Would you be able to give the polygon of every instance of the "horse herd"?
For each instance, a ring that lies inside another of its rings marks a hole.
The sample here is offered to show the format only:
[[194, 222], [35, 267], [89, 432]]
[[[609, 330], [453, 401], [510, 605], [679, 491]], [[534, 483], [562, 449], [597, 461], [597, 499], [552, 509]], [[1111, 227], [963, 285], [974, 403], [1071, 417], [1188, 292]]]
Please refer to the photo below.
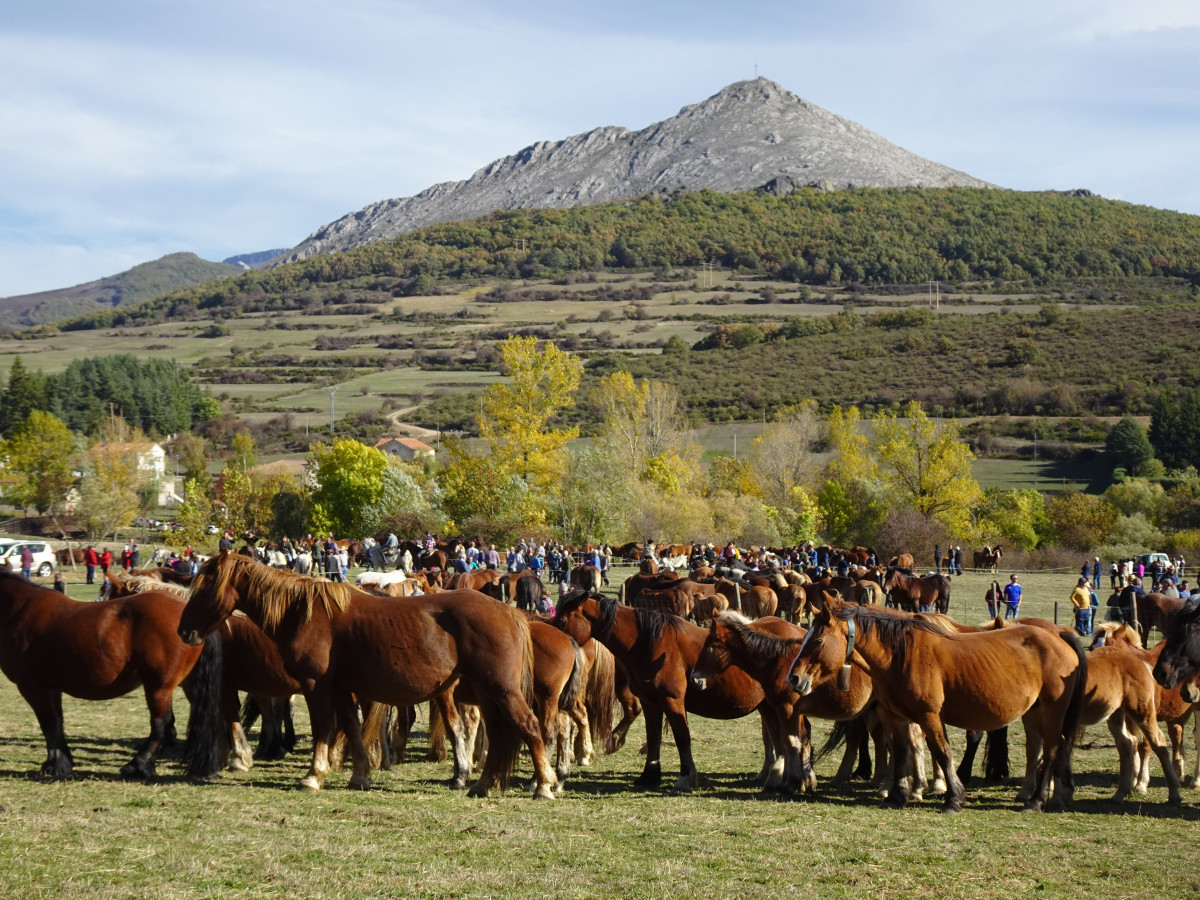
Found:
[[[764, 759], [759, 775], [766, 788], [798, 793], [815, 789], [814, 761], [845, 743], [835, 782], [872, 773], [888, 805], [901, 806], [927, 789], [924, 759], [927, 750], [948, 811], [961, 810], [976, 748], [987, 734], [988, 774], [1006, 774], [1006, 727], [1020, 717], [1026, 728], [1026, 772], [1018, 799], [1034, 810], [1068, 805], [1073, 797], [1072, 752], [1080, 728], [1105, 721], [1116, 741], [1120, 767], [1114, 800], [1146, 788], [1151, 754], [1162, 766], [1172, 804], [1180, 802], [1184, 727], [1200, 698], [1200, 606], [1186, 604], [1167, 625], [1168, 639], [1147, 651], [1135, 631], [1121, 625], [1102, 625], [1097, 647], [1085, 653], [1072, 633], [1039, 619], [965, 627], [941, 613], [888, 608], [842, 584], [736, 584], [732, 592], [698, 572], [667, 588], [629, 579], [625, 603], [600, 593], [592, 573], [579, 569], [579, 587], [560, 599], [550, 619], [481, 593], [505, 578], [400, 598], [281, 571], [228, 551], [205, 561], [190, 585], [123, 584], [122, 595], [99, 603], [82, 603], [0, 572], [0, 666], [33, 709], [46, 739], [45, 777], [68, 777], [73, 767], [63, 728], [61, 694], [104, 700], [143, 686], [151, 721], [151, 732], [121, 774], [142, 779], [154, 778], [156, 756], [175, 734], [170, 695], [180, 685], [191, 703], [186, 756], [189, 777], [212, 779], [225, 767], [246, 769], [253, 761], [239, 716], [239, 691], [271, 727], [292, 694], [304, 695], [313, 732], [312, 760], [300, 788], [319, 791], [344, 750], [352, 761], [351, 787], [367, 788], [372, 768], [402, 757], [416, 703], [431, 702], [431, 746], [451, 739], [454, 787], [466, 787], [479, 760], [482, 768], [468, 793], [483, 797], [511, 780], [523, 747], [530, 753], [533, 797], [550, 798], [563, 789], [573, 762], [588, 764], [595, 747], [615, 752], [637, 714], [645, 715], [646, 759], [636, 785], [650, 787], [661, 782], [664, 719], [680, 755], [677, 790], [698, 786], [688, 714], [721, 719], [760, 715]], [[693, 602], [720, 596], [701, 626], [674, 613], [684, 594]], [[810, 740], [813, 717], [836, 722], [827, 746], [814, 753]], [[946, 733], [946, 725], [967, 729], [967, 748], [957, 769]], [[790, 621], [770, 614], [781, 593], [795, 598]], [[939, 603], [936, 593], [917, 606]]]

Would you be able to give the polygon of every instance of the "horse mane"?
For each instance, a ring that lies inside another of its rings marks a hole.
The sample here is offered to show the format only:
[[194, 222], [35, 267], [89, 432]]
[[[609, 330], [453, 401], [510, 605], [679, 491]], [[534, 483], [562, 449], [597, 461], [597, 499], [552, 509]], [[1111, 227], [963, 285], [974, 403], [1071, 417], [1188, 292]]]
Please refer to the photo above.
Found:
[[335, 583], [272, 568], [245, 556], [228, 552], [214, 558], [214, 562], [205, 564], [194, 578], [188, 596], [207, 589], [219, 597], [230, 587], [234, 577], [240, 574], [246, 579], [239, 591], [244, 599], [258, 608], [262, 619], [261, 626], [264, 632], [272, 634], [288, 612], [296, 608], [302, 608], [304, 624], [311, 620], [314, 604], [320, 604], [331, 619], [335, 612], [343, 612], [349, 607], [353, 592], [345, 583]]
[[843, 621], [853, 620], [862, 628], [864, 635], [874, 632], [878, 640], [890, 650], [900, 665], [904, 666], [910, 636], [913, 631], [921, 631], [955, 640], [961, 635], [946, 623], [950, 620], [918, 614], [911, 614], [881, 606], [843, 603], [833, 613], [835, 617]]
[[1094, 630], [1099, 633], [1103, 633], [1109, 638], [1114, 637], [1119, 630], [1125, 629], [1123, 640], [1135, 647], [1141, 649], [1145, 649], [1140, 635], [1136, 629], [1129, 627], [1124, 622], [1104, 622], [1096, 625]]
[[150, 591], [160, 591], [173, 594], [185, 599], [188, 595], [188, 587], [179, 583], [161, 581], [155, 578], [147, 576], [117, 575], [124, 587], [134, 593], [138, 593]]
[[753, 629], [747, 617], [735, 611], [727, 611], [719, 614], [717, 618], [720, 623], [730, 628], [742, 644], [747, 654], [756, 658], [770, 660], [777, 660], [789, 653], [794, 653], [800, 640], [778, 636]]
[[1184, 601], [1180, 609], [1171, 616], [1167, 628], [1168, 635], [1177, 627], [1184, 627], [1197, 621], [1200, 616], [1200, 604], [1194, 600], [1190, 599]]

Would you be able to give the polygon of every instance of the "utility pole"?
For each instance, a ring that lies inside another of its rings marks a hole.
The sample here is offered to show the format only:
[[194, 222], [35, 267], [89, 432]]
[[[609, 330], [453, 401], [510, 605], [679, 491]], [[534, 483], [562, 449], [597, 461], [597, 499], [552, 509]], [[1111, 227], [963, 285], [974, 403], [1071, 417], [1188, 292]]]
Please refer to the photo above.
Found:
[[329, 425], [331, 440], [334, 433], [335, 409], [334, 398], [339, 386], [337, 385], [330, 385], [325, 388], [329, 393], [330, 400]]

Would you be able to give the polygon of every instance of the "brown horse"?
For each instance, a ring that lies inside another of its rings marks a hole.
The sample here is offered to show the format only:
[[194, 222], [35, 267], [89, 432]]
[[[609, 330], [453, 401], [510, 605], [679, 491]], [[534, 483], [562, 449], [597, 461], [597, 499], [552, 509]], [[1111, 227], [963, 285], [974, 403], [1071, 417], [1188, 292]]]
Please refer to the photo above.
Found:
[[902, 777], [908, 749], [903, 737], [908, 721], [920, 725], [935, 761], [948, 780], [944, 810], [960, 811], [964, 801], [962, 785], [954, 772], [945, 725], [978, 731], [992, 731], [1020, 717], [1041, 717], [1040, 730], [1048, 742], [1036, 789], [1025, 808], [1039, 810], [1045, 808], [1053, 780], [1056, 802], [1069, 803], [1073, 790], [1069, 763], [1086, 683], [1087, 663], [1081, 647], [1069, 631], [1055, 636], [1041, 629], [1023, 626], [973, 634], [959, 634], [933, 618], [905, 615], [885, 608], [857, 606], [827, 596], [791, 667], [789, 682], [798, 693], [809, 694], [817, 683], [851, 665], [864, 668], [871, 677], [881, 716], [892, 735], [896, 756], [888, 805], [903, 806], [909, 797]]
[[674, 787], [687, 792], [700, 783], [692, 755], [687, 712], [718, 719], [739, 718], [757, 710], [763, 700], [762, 688], [748, 674], [733, 668], [713, 679], [704, 692], [689, 688], [688, 675], [701, 650], [708, 631], [676, 617], [618, 605], [614, 599], [575, 591], [559, 602], [554, 623], [581, 643], [594, 638], [608, 647], [627, 674], [629, 687], [643, 704], [646, 716], [647, 749], [644, 770], [634, 784], [644, 787], [656, 786], [661, 780], [660, 755], [664, 714], [671, 726], [680, 758], [680, 775]]
[[924, 612], [933, 611], [944, 615], [948, 612], [950, 600], [950, 580], [946, 575], [935, 574], [919, 577], [907, 574], [897, 567], [888, 571], [883, 587], [888, 593], [893, 604], [903, 610], [910, 612]]
[[495, 569], [486, 568], [453, 574], [446, 586], [448, 590], [474, 590], [499, 598], [499, 586], [501, 578], [501, 573]]
[[1179, 598], [1173, 598], [1159, 592], [1153, 592], [1137, 596], [1136, 603], [1139, 635], [1143, 646], [1149, 646], [1150, 628], [1156, 628], [1161, 634], [1165, 635], [1172, 619], [1183, 607], [1185, 601]]
[[[1198, 704], [1183, 697], [1184, 684], [1168, 689], [1155, 682], [1157, 719], [1167, 724], [1167, 735], [1172, 747], [1172, 760], [1177, 775], [1182, 778], [1186, 761], [1184, 747], [1184, 729]], [[1152, 669], [1157, 662], [1164, 646], [1164, 641], [1151, 648], [1144, 648], [1137, 633], [1130, 625], [1123, 623], [1100, 623], [1096, 628], [1092, 648], [1115, 645], [1124, 647]], [[1149, 782], [1149, 757], [1151, 746], [1144, 737], [1136, 754], [1135, 777], [1135, 790], [1144, 794]], [[1193, 740], [1196, 750], [1192, 772], [1184, 783], [1191, 788], [1200, 784], [1200, 716], [1196, 716], [1193, 729]]]
[[486, 796], [493, 787], [503, 786], [513, 769], [522, 741], [529, 747], [535, 767], [535, 797], [551, 798], [555, 779], [548, 763], [537, 720], [528, 704], [532, 696], [532, 650], [528, 624], [514, 611], [479, 593], [468, 591], [446, 592], [403, 599], [376, 597], [343, 584], [325, 582], [276, 570], [227, 552], [203, 563], [178, 627], [186, 643], [197, 644], [239, 608], [276, 641], [287, 672], [301, 684], [313, 726], [314, 748], [311, 772], [299, 783], [304, 790], [318, 791], [329, 773], [329, 750], [338, 720], [344, 725], [354, 762], [353, 787], [369, 786], [369, 764], [359, 725], [355, 698], [403, 707], [438, 696], [456, 677], [470, 680], [477, 690], [490, 741], [488, 758], [479, 781], [470, 789], [471, 796]]
[[600, 592], [602, 585], [602, 574], [598, 568], [590, 565], [579, 565], [571, 570], [569, 578], [570, 587], [590, 592]]
[[[815, 789], [816, 777], [812, 770], [808, 728], [804, 719], [806, 715], [838, 721], [853, 719], [862, 714], [871, 698], [871, 680], [858, 668], [853, 672], [849, 691], [837, 690], [834, 677], [822, 682], [807, 696], [798, 696], [786, 682], [790, 664], [807, 632], [774, 616], [752, 621], [735, 612], [724, 612], [713, 619], [701, 653], [691, 672], [692, 683], [698, 690], [704, 690], [708, 679], [732, 665], [744, 670], [759, 682], [765, 693], [765, 707], [777, 720], [777, 728], [785, 737], [784, 755], [775, 761], [764, 785], [790, 791]], [[848, 778], [856, 748], [849, 745], [836, 782]], [[877, 732], [877, 757], [883, 759], [882, 734]]]
[[162, 746], [174, 737], [173, 691], [181, 683], [192, 705], [188, 728], [188, 775], [195, 778], [214, 777], [224, 762], [226, 748], [221, 745], [218, 700], [221, 679], [220, 640], [215, 636], [200, 646], [185, 647], [175, 635], [184, 606], [178, 597], [160, 592], [145, 592], [119, 599], [82, 603], [8, 573], [0, 573], [0, 670], [14, 682], [35, 713], [46, 740], [48, 755], [40, 771], [52, 779], [70, 777], [74, 760], [65, 739], [62, 706], [62, 693], [88, 700], [114, 699], [142, 686], [150, 716], [150, 733], [131, 761], [120, 769], [123, 777], [146, 779], [155, 777], [155, 763]]
[[911, 572], [914, 567], [915, 563], [914, 557], [908, 553], [901, 553], [891, 559], [888, 563], [888, 568], [898, 568], [906, 571]]
[[1003, 556], [1003, 552], [1001, 546], [990, 547], [985, 545], [983, 550], [974, 551], [973, 557], [974, 567], [977, 570], [988, 570], [995, 573]]

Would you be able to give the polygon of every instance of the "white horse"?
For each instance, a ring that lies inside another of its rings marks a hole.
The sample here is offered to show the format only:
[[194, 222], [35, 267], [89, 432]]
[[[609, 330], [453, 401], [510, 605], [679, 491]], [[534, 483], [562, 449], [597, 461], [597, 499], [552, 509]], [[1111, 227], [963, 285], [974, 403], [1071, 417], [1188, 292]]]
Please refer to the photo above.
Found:
[[370, 585], [382, 587], [390, 584], [404, 582], [408, 575], [402, 570], [398, 569], [390, 572], [374, 571], [361, 572], [356, 578], [355, 584], [359, 586]]
[[313, 563], [312, 555], [309, 552], [305, 551], [297, 554], [292, 563], [293, 570], [298, 574], [307, 575], [312, 571]]

